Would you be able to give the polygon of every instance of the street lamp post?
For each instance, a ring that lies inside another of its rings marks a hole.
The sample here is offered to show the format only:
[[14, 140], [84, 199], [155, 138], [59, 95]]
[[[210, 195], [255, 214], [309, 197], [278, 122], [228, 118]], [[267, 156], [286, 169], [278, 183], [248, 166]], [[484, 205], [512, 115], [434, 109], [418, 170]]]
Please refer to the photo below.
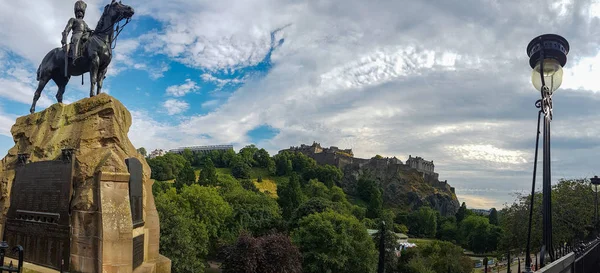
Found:
[[594, 229], [596, 233], [598, 230], [598, 191], [600, 190], [599, 185], [600, 187], [600, 179], [598, 176], [594, 176], [594, 177], [590, 179], [591, 181], [592, 190], [595, 192], [594, 211]]
[[[568, 41], [559, 35], [551, 34], [546, 34], [537, 37], [532, 40], [527, 47], [527, 53], [529, 57], [529, 62], [532, 69], [532, 82], [535, 88], [540, 91], [541, 99], [536, 101], [536, 107], [540, 109], [538, 113], [538, 127], [536, 144], [535, 163], [537, 165], [537, 155], [539, 136], [540, 118], [542, 113], [544, 115], [543, 138], [543, 175], [542, 173], [543, 191], [542, 209], [543, 217], [543, 243], [540, 255], [540, 268], [545, 265], [545, 258], [548, 253], [550, 260], [554, 260], [554, 253], [552, 243], [552, 221], [551, 198], [550, 127], [550, 123], [552, 119], [552, 94], [561, 86], [563, 73], [562, 68], [566, 63], [569, 46]], [[533, 201], [534, 196], [536, 168], [534, 164], [534, 169], [532, 188], [532, 192], [530, 208], [530, 214], [526, 252], [526, 264], [530, 264], [530, 249]], [[530, 269], [526, 269], [526, 272], [530, 272]]]

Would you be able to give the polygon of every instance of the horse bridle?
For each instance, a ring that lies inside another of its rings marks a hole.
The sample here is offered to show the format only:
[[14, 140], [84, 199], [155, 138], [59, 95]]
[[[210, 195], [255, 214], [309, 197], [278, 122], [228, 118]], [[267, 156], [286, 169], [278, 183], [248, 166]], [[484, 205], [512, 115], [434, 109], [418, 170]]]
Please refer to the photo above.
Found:
[[[130, 22], [131, 18], [126, 18], [126, 23], [121, 26], [120, 23], [125, 17], [122, 13], [119, 17], [114, 23], [98, 32], [96, 33], [103, 33], [107, 31], [115, 26], [115, 24], [117, 25], [116, 30], [113, 32], [117, 32], [110, 38], [111, 49], [114, 49], [116, 46], [116, 42], [119, 35], [125, 26]], [[108, 6], [104, 9], [108, 9], [110, 5], [106, 5]]]

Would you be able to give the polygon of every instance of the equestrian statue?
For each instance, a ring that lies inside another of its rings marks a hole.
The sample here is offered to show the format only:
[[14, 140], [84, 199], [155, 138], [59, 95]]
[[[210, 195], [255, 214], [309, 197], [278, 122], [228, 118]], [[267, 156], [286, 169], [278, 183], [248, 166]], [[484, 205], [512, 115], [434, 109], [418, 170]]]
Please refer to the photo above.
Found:
[[[62, 48], [56, 48], [50, 51], [43, 59], [37, 71], [38, 86], [35, 92], [32, 105], [29, 113], [34, 113], [36, 104], [46, 84], [52, 79], [59, 88], [55, 98], [61, 104], [66, 86], [72, 76], [78, 76], [90, 72], [90, 97], [94, 97], [94, 89], [97, 85], [96, 95], [100, 94], [104, 78], [112, 58], [112, 50], [119, 34], [134, 14], [134, 9], [115, 0], [106, 6], [95, 29], [91, 30], [83, 19], [87, 5], [84, 1], [78, 0], [74, 7], [75, 17], [69, 20], [62, 34]], [[72, 31], [71, 43], [67, 45], [67, 37]], [[125, 19], [126, 23], [122, 27], [118, 24]]]

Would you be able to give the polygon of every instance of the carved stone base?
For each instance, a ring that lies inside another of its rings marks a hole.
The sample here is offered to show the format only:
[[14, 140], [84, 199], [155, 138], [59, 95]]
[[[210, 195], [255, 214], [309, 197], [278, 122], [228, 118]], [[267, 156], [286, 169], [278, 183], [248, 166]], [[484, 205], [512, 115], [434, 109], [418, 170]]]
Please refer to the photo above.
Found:
[[[0, 230], [4, 231], [6, 218], [11, 198], [10, 194], [15, 175], [15, 170], [22, 160], [34, 162], [59, 159], [62, 155], [62, 149], [68, 147], [74, 149], [73, 192], [70, 202], [70, 224], [72, 228], [69, 267], [68, 272], [116, 272], [123, 273], [140, 272], [167, 273], [171, 271], [169, 259], [159, 254], [159, 221], [152, 193], [152, 181], [150, 177], [150, 169], [143, 156], [139, 154], [129, 140], [127, 134], [131, 125], [131, 114], [118, 100], [104, 93], [94, 97], [81, 100], [69, 105], [55, 104], [43, 111], [18, 118], [11, 131], [16, 144], [0, 162]], [[131, 174], [125, 160], [133, 158], [137, 160], [136, 175]], [[130, 196], [130, 178], [134, 177], [137, 182], [134, 194]], [[55, 272], [35, 270], [31, 272]], [[19, 155], [28, 154], [28, 158]]]

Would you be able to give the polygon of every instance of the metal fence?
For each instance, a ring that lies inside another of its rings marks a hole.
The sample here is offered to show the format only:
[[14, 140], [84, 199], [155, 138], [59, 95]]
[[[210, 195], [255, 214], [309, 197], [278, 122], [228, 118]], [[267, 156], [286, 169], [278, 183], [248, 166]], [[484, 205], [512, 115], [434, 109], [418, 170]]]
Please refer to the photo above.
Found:
[[22, 272], [23, 262], [23, 256], [24, 252], [23, 247], [19, 245], [14, 247], [12, 250], [14, 253], [18, 258], [16, 267], [13, 265], [12, 260], [9, 265], [5, 265], [5, 262], [4, 262], [6, 254], [9, 248], [9, 245], [5, 242], [0, 242], [0, 273], [7, 272], [15, 272], [19, 273]]
[[597, 238], [587, 243], [581, 243], [570, 252], [564, 255], [536, 272], [543, 273], [593, 273], [600, 272], [600, 239]]

